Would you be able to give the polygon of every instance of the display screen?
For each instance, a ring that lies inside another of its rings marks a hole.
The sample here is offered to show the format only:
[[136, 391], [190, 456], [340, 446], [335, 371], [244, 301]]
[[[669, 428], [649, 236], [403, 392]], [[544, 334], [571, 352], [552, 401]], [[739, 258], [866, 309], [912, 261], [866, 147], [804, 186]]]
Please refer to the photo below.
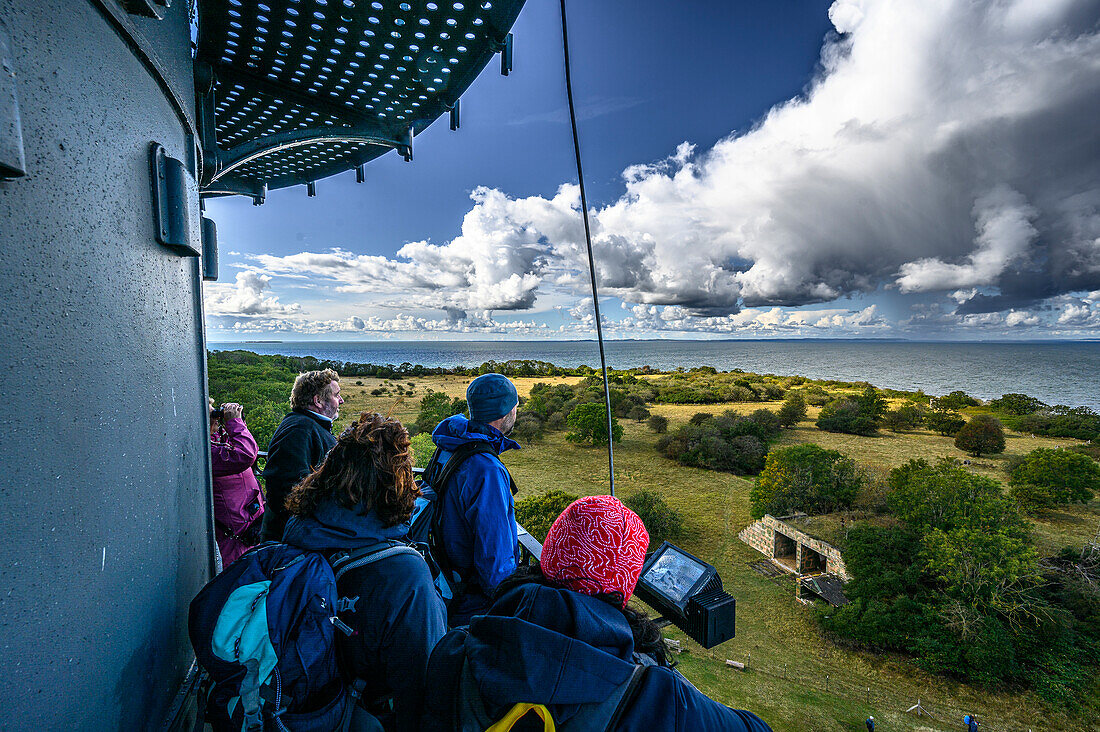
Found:
[[682, 605], [691, 589], [707, 569], [708, 566], [676, 550], [671, 546], [663, 552], [643, 575], [643, 579], [650, 587], [666, 596], [674, 603]]

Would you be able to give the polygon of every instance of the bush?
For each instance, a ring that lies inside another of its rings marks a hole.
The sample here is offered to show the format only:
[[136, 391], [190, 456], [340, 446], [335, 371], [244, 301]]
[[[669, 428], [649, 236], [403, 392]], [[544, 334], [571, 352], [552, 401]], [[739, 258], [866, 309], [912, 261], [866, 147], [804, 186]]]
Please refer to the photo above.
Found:
[[541, 439], [543, 435], [543, 423], [536, 415], [520, 413], [509, 436], [521, 442], [531, 442]]
[[645, 525], [650, 537], [649, 547], [654, 548], [664, 541], [674, 541], [683, 533], [683, 521], [681, 515], [670, 507], [667, 503], [655, 490], [646, 488], [638, 491], [624, 498], [623, 503], [638, 515]]
[[1048, 406], [1036, 398], [1020, 393], [1009, 393], [991, 401], [989, 405], [994, 411], [1006, 414], [1020, 416], [1035, 413]]
[[977, 415], [961, 428], [955, 436], [955, 446], [973, 456], [979, 457], [984, 454], [997, 454], [1005, 451], [1005, 438], [1003, 429], [999, 421], [988, 415]]
[[371, 396], [380, 396], [386, 393], [386, 390], [382, 388], [375, 388], [370, 391]]
[[1065, 437], [1083, 440], [1094, 440], [1100, 437], [1100, 415], [1086, 407], [1073, 408], [1061, 405], [1057, 405], [1038, 412], [1018, 418], [1013, 426], [1021, 431], [1039, 435], [1055, 437]]
[[833, 396], [820, 386], [814, 386], [807, 389], [802, 392], [807, 403], [812, 406], [824, 406], [833, 400]]
[[981, 402], [962, 391], [954, 391], [949, 394], [938, 398], [933, 399], [933, 407], [946, 410], [958, 410], [972, 406], [978, 406]]
[[837, 399], [823, 408], [816, 422], [818, 428], [827, 431], [868, 436], [877, 433], [877, 425], [876, 420], [864, 411], [856, 401], [849, 399]]
[[825, 513], [850, 507], [867, 480], [852, 460], [837, 451], [824, 449], [812, 444], [802, 444], [777, 449], [768, 454], [765, 466], [758, 477], [750, 494], [753, 518], [761, 518], [764, 514], [783, 515], [798, 511], [809, 513]]
[[[424, 432], [431, 433], [440, 422], [453, 415], [464, 412], [467, 406], [465, 400], [458, 398], [452, 399], [442, 392], [429, 392], [421, 399], [418, 417], [410, 429], [414, 434]], [[402, 387], [398, 386], [398, 394]]]
[[545, 428], [555, 431], [559, 431], [566, 428], [566, 419], [563, 413], [559, 412], [555, 412], [549, 416], [545, 424]]
[[926, 414], [924, 418], [924, 422], [929, 429], [945, 436], [954, 436], [966, 424], [966, 420], [957, 412], [938, 409], [934, 409]]
[[883, 419], [883, 424], [892, 431], [897, 432], [914, 429], [919, 426], [923, 421], [923, 415], [921, 411], [918, 407], [911, 405], [904, 405], [895, 410], [888, 411]]
[[784, 428], [789, 428], [794, 426], [806, 417], [807, 411], [806, 401], [802, 393], [798, 391], [792, 391], [787, 396], [783, 404], [778, 411], [777, 414], [779, 425]]
[[1100, 464], [1086, 456], [1072, 451], [1039, 448], [1029, 453], [1011, 472], [1010, 478], [1011, 492], [1021, 505], [1031, 510], [1069, 504], [1073, 502], [1085, 503], [1091, 500], [1100, 488]]
[[[570, 428], [566, 436], [568, 441], [580, 444], [586, 443], [596, 446], [608, 444], [607, 410], [605, 405], [600, 403], [587, 403], [579, 405], [573, 409], [566, 420]], [[615, 441], [622, 437], [622, 428], [616, 419], [612, 418], [612, 437]]]
[[411, 447], [414, 459], [414, 466], [420, 468], [426, 468], [434, 452], [436, 447], [431, 438], [430, 433], [423, 432], [415, 435], [411, 439]]
[[559, 489], [553, 489], [548, 491], [519, 500], [515, 505], [515, 513], [516, 521], [533, 536], [541, 542], [545, 542], [546, 535], [553, 523], [568, 506], [580, 497]]
[[650, 417], [650, 413], [649, 409], [642, 405], [636, 405], [630, 409], [626, 417], [640, 423]]
[[774, 415], [766, 410], [759, 410], [752, 416], [747, 417], [728, 411], [716, 419], [710, 419], [700, 424], [691, 424], [681, 427], [675, 434], [665, 435], [658, 440], [657, 450], [666, 457], [677, 460], [684, 465], [740, 474], [757, 473], [763, 466], [767, 450], [765, 442], [776, 430]]
[[714, 415], [712, 413], [700, 412], [692, 415], [689, 421], [690, 424], [698, 426], [710, 420], [714, 419]]
[[667, 432], [668, 424], [668, 418], [661, 415], [651, 415], [648, 420], [648, 425], [649, 429], [658, 434], [663, 434]]

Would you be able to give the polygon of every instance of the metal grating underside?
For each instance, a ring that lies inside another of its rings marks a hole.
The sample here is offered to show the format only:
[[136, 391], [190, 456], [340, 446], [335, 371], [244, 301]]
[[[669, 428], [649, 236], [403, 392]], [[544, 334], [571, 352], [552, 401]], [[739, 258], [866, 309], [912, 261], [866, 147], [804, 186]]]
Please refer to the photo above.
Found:
[[199, 35], [196, 70], [204, 154], [203, 191], [257, 194], [262, 191], [317, 180], [355, 167], [393, 149], [410, 158], [412, 137], [451, 108], [497, 51], [501, 51], [524, 0], [473, 0], [462, 2], [336, 0], [199, 0]]

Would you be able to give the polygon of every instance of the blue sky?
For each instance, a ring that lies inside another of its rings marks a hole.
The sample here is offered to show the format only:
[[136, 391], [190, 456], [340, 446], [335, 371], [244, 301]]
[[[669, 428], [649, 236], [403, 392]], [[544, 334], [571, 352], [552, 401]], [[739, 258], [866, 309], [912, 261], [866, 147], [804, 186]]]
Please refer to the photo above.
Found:
[[[607, 330], [609, 337], [747, 337], [1078, 338], [1100, 336], [1100, 104], [1098, 2], [1081, 0], [979, 2], [858, 0], [721, 3], [605, 1], [569, 4], [574, 83]], [[515, 27], [515, 71], [505, 79], [492, 62], [462, 98], [462, 129], [451, 133], [444, 118], [416, 138], [412, 164], [391, 153], [368, 165], [365, 185], [349, 173], [318, 182], [318, 197], [308, 199], [303, 186], [271, 192], [261, 208], [240, 197], [207, 201], [207, 214], [218, 223], [223, 278], [207, 288], [208, 336], [212, 341], [261, 338], [589, 338], [593, 330], [564, 88], [557, 2], [528, 0]]]

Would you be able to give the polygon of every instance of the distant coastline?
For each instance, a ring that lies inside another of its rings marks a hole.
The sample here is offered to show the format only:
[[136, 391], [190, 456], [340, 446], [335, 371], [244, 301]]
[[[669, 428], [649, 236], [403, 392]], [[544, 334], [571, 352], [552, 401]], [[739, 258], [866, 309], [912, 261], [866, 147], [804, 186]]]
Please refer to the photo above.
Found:
[[[926, 342], [878, 339], [845, 340], [827, 339], [688, 341], [679, 340], [607, 341], [606, 348], [608, 366], [619, 369], [646, 367], [667, 371], [708, 365], [727, 372], [736, 369], [757, 373], [851, 382], [868, 381], [878, 387], [940, 395], [959, 389], [984, 400], [1019, 391], [1048, 403], [1100, 408], [1100, 341], [986, 342]], [[404, 363], [433, 367], [477, 366], [488, 361], [537, 360], [565, 367], [599, 366], [599, 354], [594, 341], [381, 341], [366, 342], [327, 341], [288, 341], [280, 343], [207, 343], [214, 350], [244, 349], [267, 355], [309, 356], [332, 361], [398, 365]]]

